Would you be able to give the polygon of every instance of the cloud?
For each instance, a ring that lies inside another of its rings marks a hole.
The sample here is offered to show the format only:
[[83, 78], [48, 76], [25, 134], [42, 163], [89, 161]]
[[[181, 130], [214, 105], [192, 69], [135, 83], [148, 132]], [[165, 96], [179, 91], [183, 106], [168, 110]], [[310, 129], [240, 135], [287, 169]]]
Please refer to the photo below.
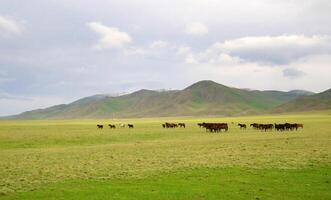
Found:
[[143, 45], [139, 46], [131, 46], [123, 51], [125, 55], [129, 55], [142, 56], [146, 58], [159, 58], [164, 56], [165, 57], [169, 57], [170, 54], [173, 54], [173, 51], [177, 49], [176, 45], [170, 43], [166, 41], [161, 40], [157, 40], [152, 42], [148, 45], [144, 46]]
[[[0, 71], [0, 85], [3, 83], [7, 83], [8, 82], [16, 80], [15, 79], [8, 76], [8, 73], [5, 71]], [[0, 99], [1, 97], [1, 92], [0, 94]]]
[[179, 56], [184, 56], [190, 54], [192, 51], [191, 47], [187, 46], [181, 46], [177, 48], [176, 55]]
[[0, 36], [9, 37], [7, 36], [17, 35], [21, 34], [23, 30], [22, 26], [17, 22], [13, 20], [6, 17], [0, 16]]
[[203, 24], [199, 22], [194, 22], [187, 24], [187, 26], [185, 28], [185, 33], [190, 34], [188, 35], [201, 36], [206, 35], [208, 32], [208, 28]]
[[239, 38], [222, 42], [218, 42], [213, 45], [207, 50], [209, 53], [216, 54], [226, 53], [232, 56], [238, 57], [244, 60], [274, 65], [281, 64], [287, 64], [293, 61], [301, 58], [306, 56], [327, 53], [331, 53], [331, 39], [329, 36], [325, 36], [315, 35], [310, 37], [302, 35], [283, 35], [279, 36], [269, 36], [247, 37]]
[[[122, 85], [117, 86], [106, 84], [129, 80], [133, 82], [137, 90], [146, 86], [141, 83], [146, 80], [158, 81], [163, 85], [156, 88], [181, 88], [195, 81], [206, 79], [212, 79], [226, 85], [259, 89], [303, 89], [319, 91], [330, 87], [331, 59], [329, 36], [331, 38], [330, 13], [331, 0], [309, 0], [304, 3], [299, 0], [269, 0], [265, 1], [257, 0], [246, 1], [236, 0], [231, 1], [219, 0], [208, 1], [202, 0], [162, 1], [138, 1], [132, 5], [132, 0], [110, 1], [101, 0], [91, 1], [63, 0], [51, 1], [23, 1], [17, 4], [10, 0], [2, 0], [0, 8], [1, 17], [0, 50], [0, 71], [5, 70], [7, 74], [0, 75], [0, 90], [16, 96], [46, 96], [51, 95], [77, 98], [98, 93], [106, 93], [116, 91], [127, 91], [128, 86]], [[284, 77], [284, 69], [296, 69], [306, 74], [297, 78]], [[204, 30], [191, 28], [189, 22], [203, 23]], [[107, 51], [95, 51], [91, 44], [98, 49], [122, 49], [111, 53]], [[4, 19], [19, 28], [13, 29], [3, 25]], [[123, 33], [127, 37], [114, 39], [113, 32]], [[21, 111], [28, 109], [30, 102], [21, 102], [27, 105]], [[25, 24], [29, 26], [28, 34], [25, 34]], [[4, 113], [3, 109], [11, 106], [2, 105], [0, 111]], [[18, 107], [19, 102], [15, 102], [11, 109]], [[168, 43], [166, 47], [158, 40]], [[27, 24], [16, 19], [25, 19]], [[110, 39], [122, 42], [109, 42]], [[7, 36], [16, 37], [8, 40]], [[151, 83], [147, 88], [154, 88]], [[6, 38], [1, 39], [5, 32]], [[40, 9], [44, 12], [35, 12]]]
[[179, 46], [178, 48], [177, 46], [176, 56], [184, 58], [184, 62], [187, 64], [193, 64], [195, 65], [200, 63], [200, 59], [199, 61], [197, 57], [192, 50], [192, 48], [188, 46]]
[[213, 46], [206, 49], [205, 50], [196, 52], [192, 50], [192, 48], [188, 46], [181, 46], [177, 48], [176, 56], [182, 57], [187, 64], [208, 64], [226, 66], [231, 66], [239, 64], [242, 62], [246, 62], [245, 61], [238, 57], [229, 55], [229, 54], [223, 52], [218, 49], [214, 48]]
[[132, 42], [132, 38], [131, 37], [128, 33], [120, 31], [119, 28], [106, 26], [99, 22], [91, 22], [86, 25], [91, 29], [91, 30], [100, 35], [100, 38], [97, 45], [96, 44], [96, 48], [101, 50], [106, 49], [111, 49], [122, 48], [126, 45]]
[[283, 72], [283, 76], [285, 77], [292, 78], [297, 78], [302, 76], [306, 74], [302, 71], [294, 68], [287, 68], [282, 71]]
[[153, 43], [149, 46], [152, 48], [163, 48], [168, 46], [168, 42], [162, 41], [163, 40], [159, 40], [157, 41], [151, 42]]

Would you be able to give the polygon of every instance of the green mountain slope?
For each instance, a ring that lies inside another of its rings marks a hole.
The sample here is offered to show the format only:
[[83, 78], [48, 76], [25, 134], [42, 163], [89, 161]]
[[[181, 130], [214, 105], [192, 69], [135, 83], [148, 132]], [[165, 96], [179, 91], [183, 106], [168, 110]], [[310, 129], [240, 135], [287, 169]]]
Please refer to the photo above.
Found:
[[173, 116], [219, 115], [228, 116], [251, 114], [258, 114], [292, 100], [304, 94], [297, 92], [263, 91], [253, 91], [228, 87], [211, 81], [200, 81], [182, 90], [165, 91], [161, 92], [149, 90], [140, 90], [133, 93], [116, 97], [112, 97], [104, 95], [97, 95], [81, 99], [70, 104], [55, 106], [49, 108], [29, 111], [13, 117], [15, 118], [24, 119], [39, 119], [62, 118], [107, 118], [130, 117], [150, 117]]
[[331, 109], [331, 89], [330, 89], [323, 92], [317, 94], [306, 96], [301, 96], [291, 101], [278, 106], [276, 108], [272, 109], [272, 112], [277, 112], [275, 113], [284, 112], [296, 112], [307, 111], [320, 110], [324, 110]]

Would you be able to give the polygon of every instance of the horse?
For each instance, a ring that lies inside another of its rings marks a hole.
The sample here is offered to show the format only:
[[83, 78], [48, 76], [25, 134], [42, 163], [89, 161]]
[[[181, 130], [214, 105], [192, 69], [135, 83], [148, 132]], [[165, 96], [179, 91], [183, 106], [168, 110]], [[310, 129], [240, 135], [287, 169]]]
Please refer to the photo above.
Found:
[[116, 128], [116, 126], [111, 124], [107, 125], [111, 128], [110, 129]]
[[238, 125], [240, 128], [241, 129], [246, 129], [247, 128], [246, 124], [242, 124], [238, 123]]
[[103, 129], [103, 125], [101, 125], [97, 124], [97, 128], [99, 129]]
[[178, 126], [181, 127], [185, 128], [185, 123], [178, 123]]
[[285, 125], [283, 124], [274, 124], [275, 130], [278, 131], [285, 131]]
[[203, 127], [204, 127], [204, 122], [202, 123], [197, 123], [197, 124], [200, 128]]
[[123, 128], [125, 127], [125, 124], [120, 124], [120, 127]]
[[170, 123], [166, 122], [165, 125], [166, 128], [174, 128], [178, 127], [178, 125], [174, 123]]
[[134, 125], [132, 124], [127, 124], [129, 128], [134, 128]]
[[226, 123], [204, 123], [204, 127], [206, 128], [206, 131], [215, 132], [220, 132], [224, 129], [226, 131], [228, 131], [228, 124]]
[[259, 125], [260, 124], [254, 123], [253, 123], [249, 125], [251, 126], [249, 127], [253, 127], [254, 129], [258, 129]]
[[273, 129], [274, 125], [272, 124], [260, 124], [259, 126], [259, 130], [260, 128], [263, 132], [264, 129], [265, 132], [270, 129], [271, 131]]
[[297, 124], [297, 128], [302, 128], [303, 130], [303, 124]]

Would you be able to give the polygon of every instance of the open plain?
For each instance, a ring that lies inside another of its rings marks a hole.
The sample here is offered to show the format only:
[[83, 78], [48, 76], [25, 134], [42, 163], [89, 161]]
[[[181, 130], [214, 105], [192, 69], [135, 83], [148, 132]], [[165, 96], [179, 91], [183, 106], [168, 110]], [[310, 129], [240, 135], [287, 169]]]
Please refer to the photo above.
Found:
[[[212, 117], [200, 118], [160, 118], [96, 120], [36, 120], [24, 121], [16, 120], [0, 121], [0, 199], [159, 199], [327, 199], [331, 199], [331, 111], [294, 114], [245, 117], [217, 118]], [[245, 130], [240, 130], [236, 123], [244, 123], [248, 125], [253, 122], [264, 123], [272, 123], [295, 122], [304, 124], [304, 128], [297, 131], [278, 132], [274, 130], [265, 132], [253, 129], [249, 127]], [[229, 132], [210, 133], [196, 125], [200, 122], [225, 122], [229, 124]], [[184, 122], [187, 128], [161, 128], [163, 122]], [[131, 123], [135, 125], [134, 129], [123, 128], [109, 129], [108, 123], [116, 124], [123, 123]], [[104, 124], [104, 129], [97, 129], [96, 124]]]

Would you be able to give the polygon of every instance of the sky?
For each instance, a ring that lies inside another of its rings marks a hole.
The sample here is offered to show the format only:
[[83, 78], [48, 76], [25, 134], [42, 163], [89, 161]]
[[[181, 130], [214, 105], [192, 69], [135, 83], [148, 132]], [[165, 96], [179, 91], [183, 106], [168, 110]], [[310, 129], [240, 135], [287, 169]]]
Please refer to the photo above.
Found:
[[278, 90], [285, 91], [300, 89], [318, 92], [331, 88], [331, 0], [325, 0], [206, 0], [89, 0], [0, 0], [0, 116], [16, 114], [25, 111], [73, 101], [86, 96], [97, 94], [109, 94], [116, 95], [142, 89], [182, 89], [199, 80], [211, 80], [232, 87], [265, 90]]

